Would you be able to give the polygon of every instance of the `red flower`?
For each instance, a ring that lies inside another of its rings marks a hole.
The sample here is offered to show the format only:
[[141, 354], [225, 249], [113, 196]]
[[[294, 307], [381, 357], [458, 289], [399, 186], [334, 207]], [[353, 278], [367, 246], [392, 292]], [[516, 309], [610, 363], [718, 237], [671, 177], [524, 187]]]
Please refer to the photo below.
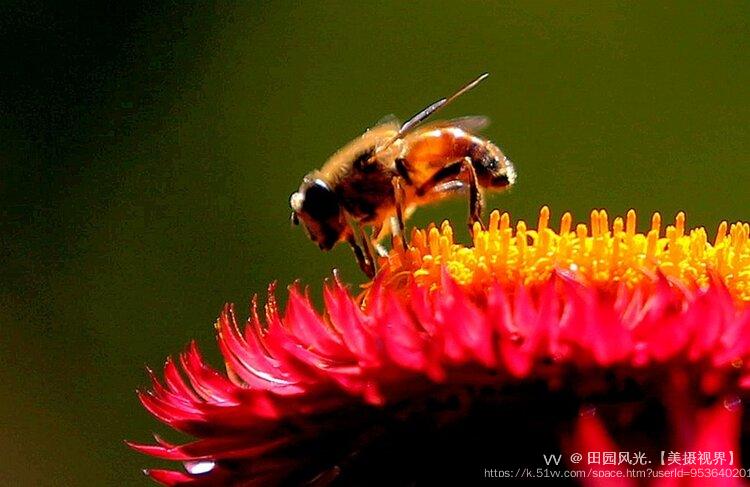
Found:
[[[735, 225], [728, 236], [724, 224], [712, 246], [701, 229], [684, 235], [684, 216], [660, 240], [657, 218], [649, 235], [635, 234], [633, 213], [625, 224], [617, 218], [611, 231], [602, 212], [593, 214], [591, 237], [584, 226], [570, 233], [570, 216], [565, 215], [559, 234], [547, 228], [548, 211], [543, 209], [538, 232], [508, 228], [508, 218], [493, 214], [488, 231], [476, 229], [473, 249], [453, 244], [450, 226], [414, 234], [408, 251], [394, 251], [364, 295], [355, 299], [337, 279], [324, 289], [326, 313], [317, 313], [306, 296], [293, 286], [283, 315], [271, 292], [262, 323], [254, 300], [251, 317], [241, 330], [231, 306], [226, 306], [217, 322], [218, 342], [226, 363], [226, 375], [205, 364], [194, 343], [180, 356], [179, 365], [167, 360], [162, 382], [152, 374], [152, 390], [138, 394], [143, 404], [159, 420], [198, 439], [178, 446], [158, 438], [155, 445], [131, 444], [138, 452], [184, 463], [186, 472], [151, 470], [147, 474], [166, 485], [260, 485], [318, 483], [390, 485], [456, 478], [467, 484], [493, 476], [545, 475], [543, 456], [563, 452], [570, 468], [591, 467], [628, 485], [658, 480], [631, 478], [635, 470], [663, 477], [701, 467], [699, 452], [711, 452], [716, 466], [740, 466], [741, 400], [750, 384], [750, 310], [746, 304], [750, 287], [750, 249], [747, 225]], [[660, 483], [703, 486], [706, 478], [658, 479]], [[603, 463], [589, 452], [617, 452], [616, 463]], [[611, 479], [577, 478], [586, 485], [611, 485]], [[714, 477], [713, 481], [727, 486], [737, 479]], [[570, 461], [572, 452], [584, 455], [580, 464]]]

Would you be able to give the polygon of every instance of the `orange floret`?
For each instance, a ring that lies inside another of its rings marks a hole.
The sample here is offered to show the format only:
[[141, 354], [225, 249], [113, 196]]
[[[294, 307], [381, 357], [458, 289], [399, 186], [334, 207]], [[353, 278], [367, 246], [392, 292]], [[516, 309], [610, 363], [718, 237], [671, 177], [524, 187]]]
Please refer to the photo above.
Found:
[[563, 213], [558, 232], [549, 227], [550, 212], [546, 206], [541, 209], [536, 230], [529, 229], [524, 221], [519, 221], [513, 229], [508, 214], [493, 210], [486, 230], [475, 223], [473, 234], [473, 246], [469, 247], [454, 242], [452, 226], [446, 220], [439, 228], [432, 225], [425, 230], [414, 229], [406, 251], [396, 241], [389, 256], [380, 262], [390, 277], [411, 275], [420, 286], [438, 287], [443, 266], [461, 286], [485, 289], [492, 282], [533, 285], [547, 281], [556, 270], [575, 274], [577, 278], [596, 284], [608, 285], [624, 282], [630, 287], [636, 287], [659, 271], [672, 280], [687, 287], [702, 287], [708, 284], [712, 276], [718, 277], [738, 301], [750, 301], [750, 225], [740, 222], [730, 225], [722, 221], [712, 243], [705, 230], [702, 226], [686, 233], [684, 212], [677, 213], [674, 224], [661, 231], [661, 216], [656, 212], [651, 219], [651, 229], [645, 234], [636, 232], [636, 215], [634, 209], [629, 211], [625, 219], [617, 216], [611, 224], [605, 210], [592, 210], [589, 226], [581, 223], [573, 227], [571, 213]]

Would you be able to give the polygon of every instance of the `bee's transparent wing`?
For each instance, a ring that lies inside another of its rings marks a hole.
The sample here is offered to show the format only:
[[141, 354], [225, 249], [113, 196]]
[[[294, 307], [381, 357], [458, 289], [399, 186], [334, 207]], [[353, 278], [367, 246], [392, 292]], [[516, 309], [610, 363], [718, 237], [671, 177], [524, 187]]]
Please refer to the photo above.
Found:
[[386, 125], [390, 126], [392, 125], [397, 127], [401, 127], [401, 123], [399, 119], [393, 114], [388, 114], [383, 117], [376, 122], [372, 127], [386, 126]]
[[437, 128], [455, 127], [470, 133], [477, 133], [485, 129], [490, 123], [490, 118], [483, 116], [466, 116], [453, 119], [437, 121], [423, 126], [422, 129], [427, 130]]
[[402, 137], [419, 125], [437, 111], [468, 91], [472, 89], [489, 76], [489, 73], [484, 73], [472, 81], [461, 88], [449, 97], [441, 99], [433, 103], [419, 112], [403, 124], [394, 138], [387, 142], [381, 149], [385, 149], [396, 140]]

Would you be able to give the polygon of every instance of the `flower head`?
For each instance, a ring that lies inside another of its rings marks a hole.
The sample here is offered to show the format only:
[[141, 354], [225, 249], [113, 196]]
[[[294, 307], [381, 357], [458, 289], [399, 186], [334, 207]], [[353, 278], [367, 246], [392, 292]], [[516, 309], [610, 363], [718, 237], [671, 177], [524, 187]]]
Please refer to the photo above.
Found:
[[[605, 211], [592, 212], [590, 226], [573, 226], [569, 213], [564, 215], [558, 232], [549, 228], [549, 210], [542, 208], [536, 231], [519, 222], [513, 229], [508, 216], [493, 212], [487, 230], [476, 225], [471, 248], [454, 243], [450, 224], [415, 231], [406, 250], [395, 244], [375, 280], [356, 298], [337, 278], [324, 289], [325, 313], [318, 313], [305, 295], [293, 286], [282, 314], [271, 291], [261, 320], [256, 298], [246, 325], [239, 327], [232, 306], [226, 306], [216, 324], [219, 346], [227, 366], [224, 374], [207, 365], [193, 343], [177, 362], [167, 360], [162, 381], [152, 374], [152, 389], [138, 394], [146, 409], [163, 422], [198, 439], [178, 446], [158, 438], [155, 445], [131, 444], [135, 449], [154, 456], [184, 462], [185, 472], [157, 470], [147, 472], [156, 480], [169, 485], [240, 483], [244, 485], [288, 483], [409, 484], [414, 481], [445, 478], [482, 479], [483, 468], [537, 465], [549, 451], [646, 451], [656, 466], [660, 451], [721, 451], [739, 455], [741, 401], [750, 385], [750, 229], [747, 224], [721, 225], [712, 243], [703, 228], [686, 232], [683, 213], [662, 234], [657, 213], [647, 234], [636, 233], [634, 211], [610, 224]], [[622, 464], [605, 467], [615, 471], [626, 467]]]

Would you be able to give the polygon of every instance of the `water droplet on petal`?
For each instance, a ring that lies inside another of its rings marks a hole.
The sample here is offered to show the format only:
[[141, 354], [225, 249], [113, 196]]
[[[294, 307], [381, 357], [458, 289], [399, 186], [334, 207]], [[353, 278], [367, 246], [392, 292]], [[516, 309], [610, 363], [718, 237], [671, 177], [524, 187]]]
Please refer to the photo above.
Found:
[[647, 365], [649, 357], [649, 348], [647, 344], [643, 342], [639, 342], [634, 345], [634, 364], [637, 366], [643, 366]]
[[579, 412], [579, 416], [582, 417], [592, 417], [596, 416], [597, 412], [597, 408], [595, 406], [591, 405], [584, 405], [580, 408]]
[[211, 471], [215, 466], [215, 461], [196, 461], [194, 462], [184, 462], [184, 465], [187, 472], [193, 475], [198, 475], [205, 474]]
[[740, 397], [735, 395], [733, 395], [725, 398], [723, 402], [724, 407], [729, 411], [737, 411], [742, 405], [742, 401]]
[[511, 342], [517, 345], [523, 344], [524, 340], [524, 337], [520, 334], [515, 332], [510, 335], [510, 338]]

